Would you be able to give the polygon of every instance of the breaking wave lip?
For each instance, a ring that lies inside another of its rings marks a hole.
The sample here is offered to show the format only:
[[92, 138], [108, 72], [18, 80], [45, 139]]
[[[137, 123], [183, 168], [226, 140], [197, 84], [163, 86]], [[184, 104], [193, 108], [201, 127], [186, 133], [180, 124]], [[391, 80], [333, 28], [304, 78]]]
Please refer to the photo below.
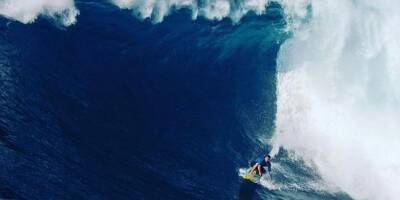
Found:
[[79, 10], [76, 8], [73, 0], [36, 0], [32, 1], [20, 0], [4, 0], [0, 2], [0, 15], [10, 19], [18, 21], [25, 24], [32, 23], [40, 16], [46, 17], [51, 19], [63, 26], [69, 26], [75, 24], [77, 20], [77, 16], [79, 15]]
[[[260, 15], [265, 13], [267, 5], [269, 4], [270, 0], [248, 0], [242, 1], [220, 0], [199, 1], [197, 0], [110, 0], [111, 3], [122, 9], [127, 9], [132, 10], [133, 14], [139, 18], [144, 19], [150, 18], [155, 23], [162, 22], [164, 18], [174, 11], [182, 9], [188, 9], [192, 11], [192, 18], [196, 20], [198, 16], [202, 16], [210, 20], [220, 20], [224, 18], [229, 18], [234, 22], [239, 22], [241, 18], [249, 12], [253, 12]], [[0, 15], [26, 24], [32, 23], [40, 16], [48, 17], [65, 26], [76, 24], [79, 11], [75, 6], [74, 0], [43, 0], [35, 1], [13, 0], [5, 0], [0, 2]]]
[[207, 1], [189, 0], [138, 0], [111, 0], [111, 2], [120, 8], [132, 10], [133, 13], [140, 18], [145, 19], [149, 18], [156, 23], [160, 22], [173, 11], [185, 8], [191, 10], [193, 19], [195, 19], [199, 16], [203, 16], [207, 19], [214, 20], [220, 20], [227, 17], [231, 19], [235, 22], [239, 22], [242, 17], [250, 11], [260, 15], [266, 11], [266, 7], [271, 0], [246, 0], [242, 1], [222, 0], [211, 0]]
[[[284, 9], [293, 14], [302, 15], [303, 9], [296, 7], [298, 4], [286, 4], [286, 0], [209, 0], [205, 1], [191, 0], [109, 0], [109, 2], [121, 9], [126, 9], [131, 10], [134, 15], [141, 19], [150, 19], [155, 23], [162, 22], [164, 18], [173, 12], [182, 9], [187, 9], [191, 11], [193, 20], [201, 16], [210, 20], [221, 20], [225, 18], [230, 18], [234, 23], [238, 23], [242, 17], [251, 12], [260, 15], [265, 13], [270, 2], [280, 3], [288, 6]], [[4, 0], [0, 2], [0, 15], [10, 19], [18, 21], [25, 24], [32, 23], [40, 16], [47, 17], [65, 26], [69, 26], [77, 23], [77, 18], [79, 11], [75, 6], [74, 0], [39, 0], [35, 1], [15, 0]]]

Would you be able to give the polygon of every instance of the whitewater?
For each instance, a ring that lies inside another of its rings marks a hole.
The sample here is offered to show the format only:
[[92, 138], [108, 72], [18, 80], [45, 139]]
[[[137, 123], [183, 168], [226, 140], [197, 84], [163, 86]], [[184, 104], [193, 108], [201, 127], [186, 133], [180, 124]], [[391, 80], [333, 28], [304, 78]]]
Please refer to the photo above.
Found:
[[338, 187], [356, 199], [398, 199], [400, 181], [400, 134], [400, 106], [400, 71], [399, 60], [400, 45], [398, 40], [400, 20], [398, 12], [394, 9], [400, 6], [398, 1], [311, 1], [312, 12], [310, 21], [297, 27], [292, 36], [281, 48], [278, 60], [278, 90], [276, 124], [276, 131], [272, 143], [292, 151], [314, 166], [323, 179], [334, 187]]
[[[282, 44], [277, 61], [278, 65], [277, 80], [277, 109], [274, 136], [266, 143], [273, 146], [273, 156], [284, 150], [290, 151], [293, 160], [300, 159], [319, 174], [323, 181], [325, 189], [329, 191], [344, 191], [355, 199], [364, 199], [393, 200], [398, 199], [400, 180], [400, 67], [400, 14], [398, 10], [400, 2], [395, 0], [328, 0], [324, 1], [312, 0], [279, 0], [286, 17], [287, 31], [291, 36]], [[155, 23], [161, 23], [163, 19], [176, 10], [187, 9], [191, 11], [193, 20], [201, 17], [211, 20], [220, 20], [228, 17], [235, 23], [241, 23], [240, 19], [249, 12], [263, 15], [270, 0], [245, 0], [241, 1], [219, 0], [198, 1], [194, 0], [112, 0], [111, 3], [122, 9], [128, 9], [137, 17], [150, 20]], [[0, 15], [25, 23], [33, 23], [40, 15], [49, 18], [55, 22], [67, 27], [77, 23], [79, 12], [73, 0], [43, 0], [30, 2], [5, 0], [0, 3]]]

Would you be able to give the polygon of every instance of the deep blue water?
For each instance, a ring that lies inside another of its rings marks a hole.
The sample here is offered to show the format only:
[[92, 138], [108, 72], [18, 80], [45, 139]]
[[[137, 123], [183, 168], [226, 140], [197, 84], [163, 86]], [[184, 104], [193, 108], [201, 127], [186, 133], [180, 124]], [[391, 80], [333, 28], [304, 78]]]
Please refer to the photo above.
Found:
[[[346, 197], [310, 191], [273, 191], [263, 187], [244, 183], [238, 175], [238, 169], [246, 166], [250, 160], [267, 151], [269, 147], [259, 141], [260, 134], [265, 138], [270, 138], [273, 132], [276, 106], [276, 57], [281, 43], [288, 37], [280, 6], [276, 4], [270, 4], [267, 13], [261, 16], [249, 14], [237, 25], [228, 20], [212, 21], [200, 19], [193, 21], [187, 11], [183, 10], [168, 17], [161, 23], [154, 24], [147, 20], [138, 20], [128, 11], [123, 11], [107, 3], [80, 2], [76, 4], [80, 11], [77, 25], [62, 29], [43, 17], [28, 25], [0, 18], [0, 129], [0, 194], [3, 198], [22, 199], [287, 199], [342, 199]], [[303, 171], [293, 166], [297, 174]], [[275, 162], [286, 155], [278, 155]]]

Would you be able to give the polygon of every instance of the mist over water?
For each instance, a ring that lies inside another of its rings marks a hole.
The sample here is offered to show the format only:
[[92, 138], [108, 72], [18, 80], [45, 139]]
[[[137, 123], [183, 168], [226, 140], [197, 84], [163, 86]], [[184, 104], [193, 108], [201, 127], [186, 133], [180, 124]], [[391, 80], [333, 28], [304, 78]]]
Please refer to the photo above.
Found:
[[400, 180], [400, 131], [400, 87], [400, 64], [399, 60], [400, 46], [398, 38], [400, 21], [398, 12], [394, 9], [400, 6], [398, 1], [346, 1], [310, 1], [312, 18], [293, 31], [293, 37], [287, 40], [281, 47], [278, 60], [278, 89], [276, 123], [276, 132], [273, 139], [274, 145], [291, 151], [305, 159], [310, 166], [314, 166], [323, 179], [333, 188], [338, 187], [356, 199], [397, 199]]

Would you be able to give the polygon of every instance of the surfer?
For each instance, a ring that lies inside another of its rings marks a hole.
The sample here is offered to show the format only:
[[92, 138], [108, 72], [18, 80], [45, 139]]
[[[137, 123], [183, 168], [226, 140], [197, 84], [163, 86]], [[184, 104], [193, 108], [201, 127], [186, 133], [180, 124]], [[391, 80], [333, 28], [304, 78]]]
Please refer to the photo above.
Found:
[[270, 163], [271, 156], [267, 154], [263, 157], [260, 158], [255, 161], [251, 162], [251, 168], [249, 172], [250, 174], [254, 172], [255, 170], [261, 176], [266, 173], [266, 171], [265, 167], [266, 167], [270, 176], [271, 177], [272, 177], [271, 172], [271, 161]]

